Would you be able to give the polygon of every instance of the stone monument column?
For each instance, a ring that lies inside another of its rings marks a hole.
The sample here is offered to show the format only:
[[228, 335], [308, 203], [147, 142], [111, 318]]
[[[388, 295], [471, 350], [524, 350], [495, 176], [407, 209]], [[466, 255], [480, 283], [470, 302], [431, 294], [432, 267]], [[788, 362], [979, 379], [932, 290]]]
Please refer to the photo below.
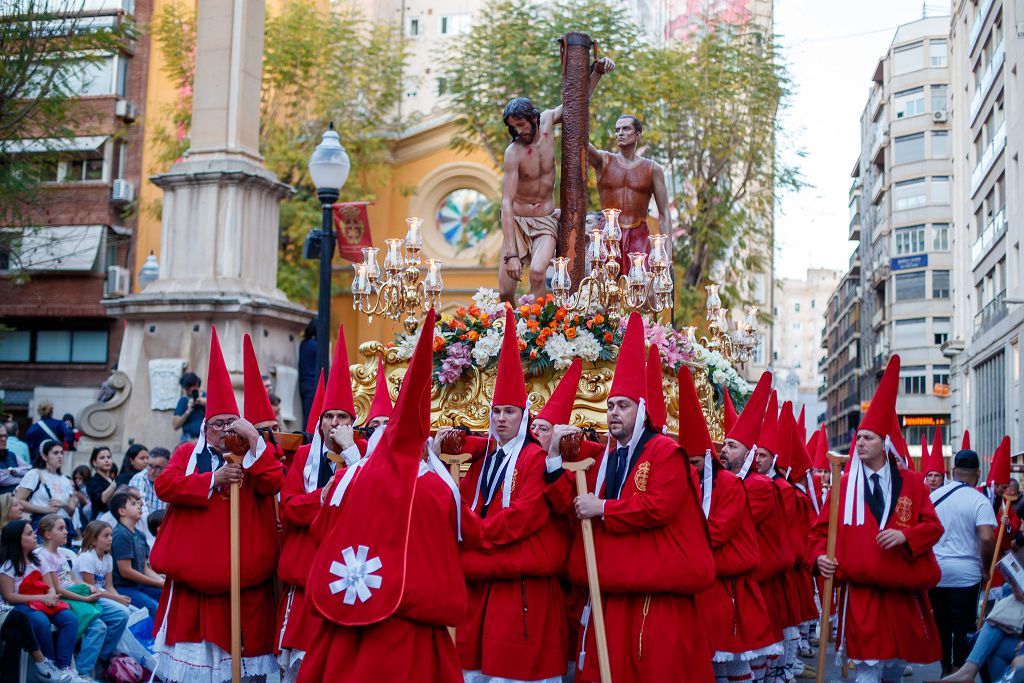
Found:
[[276, 286], [279, 231], [279, 202], [293, 191], [263, 166], [259, 150], [259, 111], [265, 6], [261, 0], [204, 0], [198, 4], [196, 66], [190, 148], [183, 160], [150, 180], [164, 190], [159, 278], [134, 295], [103, 301], [109, 313], [127, 322], [117, 370], [129, 380], [126, 399], [113, 409], [121, 414], [104, 415], [103, 404], [95, 404], [82, 412], [96, 424], [82, 426], [87, 436], [123, 450], [131, 439], [149, 446], [175, 446], [181, 433], [171, 429], [172, 406], [180, 393], [171, 379], [184, 368], [205, 379], [211, 325], [216, 325], [241, 406], [242, 335], [251, 334], [263, 371], [272, 375], [275, 392], [282, 396], [286, 428], [302, 428], [296, 383], [297, 351], [302, 329], [313, 314], [288, 300]]

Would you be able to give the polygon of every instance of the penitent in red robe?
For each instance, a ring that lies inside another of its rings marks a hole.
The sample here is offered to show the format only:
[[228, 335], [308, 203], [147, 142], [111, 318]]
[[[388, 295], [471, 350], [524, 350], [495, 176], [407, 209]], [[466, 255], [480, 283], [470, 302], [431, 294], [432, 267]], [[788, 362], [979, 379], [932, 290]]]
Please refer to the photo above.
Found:
[[[229, 495], [227, 490], [210, 489], [214, 474], [199, 467], [186, 475], [194, 444], [188, 443], [179, 446], [155, 484], [156, 494], [170, 505], [150, 558], [153, 569], [166, 575], [168, 580], [161, 595], [156, 624], [164, 629], [164, 642], [169, 648], [186, 643], [211, 643], [228, 655], [226, 661], [216, 665], [230, 672], [230, 596]], [[267, 666], [276, 670], [272, 657], [274, 646], [274, 599], [272, 578], [277, 559], [277, 534], [273, 499], [283, 483], [282, 467], [269, 449], [244, 467], [245, 479], [239, 490], [241, 530], [241, 603], [243, 674], [274, 673], [261, 670]], [[159, 674], [172, 680], [183, 680], [173, 674], [197, 662], [171, 662], [161, 664]]]
[[[612, 678], [617, 683], [648, 683], [654, 681], [684, 681], [698, 683], [714, 681], [711, 664], [712, 650], [696, 598], [715, 583], [715, 569], [706, 526], [689, 463], [674, 440], [660, 434], [646, 433], [638, 447], [618, 500], [606, 500], [604, 518], [593, 518], [596, 557], [603, 602]], [[574, 477], [564, 474], [550, 486], [548, 494], [557, 510], [569, 515], [576, 492]], [[586, 631], [584, 663], [576, 680], [597, 682], [600, 678], [593, 624]], [[577, 585], [588, 586], [582, 536], [577, 533], [570, 561], [570, 577]], [[598, 467], [588, 470], [588, 490], [595, 490]], [[603, 486], [597, 497], [605, 498]]]
[[[558, 577], [568, 556], [569, 542], [564, 526], [554, 523], [545, 493], [545, 454], [537, 444], [527, 441], [522, 447], [512, 476], [509, 508], [502, 507], [502, 486], [498, 487], [484, 517], [478, 520], [483, 542], [478, 549], [463, 548], [462, 556], [469, 597], [468, 614], [456, 629], [458, 651], [462, 668], [467, 671], [481, 671], [483, 675], [515, 680], [541, 680], [565, 675], [568, 634], [565, 600]], [[469, 436], [464, 449], [475, 457], [460, 486], [467, 509], [473, 500], [484, 462], [485, 439]], [[484, 503], [483, 494], [472, 512], [478, 518]], [[489, 447], [494, 450], [498, 445], [492, 440]]]
[[785, 602], [780, 602], [778, 616], [781, 627], [796, 627], [803, 621], [801, 617], [801, 584], [805, 575], [799, 568], [805, 545], [805, 538], [798, 534], [805, 511], [800, 505], [798, 498], [801, 494], [791, 483], [781, 476], [775, 476], [772, 480], [779, 491], [779, 499], [785, 524], [782, 529], [788, 549], [787, 558], [788, 564], [779, 578], [784, 587], [786, 598]]
[[[363, 626], [341, 626], [319, 615], [320, 628], [310, 643], [299, 672], [298, 683], [372, 683], [388, 681], [415, 681], [419, 683], [461, 683], [462, 676], [455, 647], [447, 627], [460, 622], [466, 611], [466, 589], [461, 567], [456, 529], [457, 513], [451, 489], [436, 473], [427, 471], [419, 475], [413, 496], [406, 558], [405, 583], [400, 602], [393, 615], [379, 622]], [[331, 528], [342, 515], [351, 516], [347, 496], [338, 507], [325, 505], [310, 530], [316, 544], [330, 536]], [[468, 542], [477, 542], [479, 531], [463, 515], [462, 535]], [[317, 577], [311, 574], [309, 581], [327, 581], [333, 577]], [[357, 476], [351, 486], [365, 485]], [[386, 511], [368, 511], [363, 514], [382, 514]]]
[[789, 598], [782, 576], [793, 561], [786, 533], [779, 490], [768, 477], [751, 471], [742, 481], [745, 489], [759, 547], [759, 562], [754, 576], [759, 585], [773, 629], [773, 637], [777, 643], [782, 641], [782, 630], [785, 626], [786, 602]]
[[743, 484], [734, 474], [720, 469], [715, 475], [712, 490], [711, 508], [707, 521], [716, 572], [716, 583], [698, 596], [698, 602], [715, 654], [715, 661], [750, 660], [762, 655], [777, 642], [761, 591], [753, 576], [761, 558]]
[[[899, 470], [895, 464], [890, 464], [893, 492], [890, 512], [884, 529], [897, 529], [905, 535], [907, 542], [889, 550], [881, 549], [876, 540], [880, 530], [874, 516], [865, 509], [863, 526], [847, 525], [842, 522], [848, 476], [844, 474], [840, 486], [831, 488], [829, 495], [840, 492], [836, 557], [838, 564], [836, 579], [846, 585], [845, 610], [841, 605], [840, 618], [849, 658], [862, 661], [898, 659], [913, 663], [930, 663], [941, 659], [941, 646], [927, 593], [940, 579], [940, 571], [932, 550], [944, 530], [935, 512], [927, 487], [919, 477]], [[808, 546], [807, 563], [816, 566], [817, 558], [825, 554], [828, 533], [829, 507], [826, 503], [811, 530]]]

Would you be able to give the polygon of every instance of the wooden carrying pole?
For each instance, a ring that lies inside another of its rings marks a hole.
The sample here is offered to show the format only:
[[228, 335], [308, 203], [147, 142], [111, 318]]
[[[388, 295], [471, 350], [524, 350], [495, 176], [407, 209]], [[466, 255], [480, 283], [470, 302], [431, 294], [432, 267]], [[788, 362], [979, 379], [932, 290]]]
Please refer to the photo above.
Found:
[[[850, 458], [830, 451], [827, 455], [831, 470], [829, 500], [829, 519], [826, 556], [829, 560], [835, 560], [835, 551], [837, 539], [841, 476], [843, 467]], [[826, 668], [826, 658], [831, 630], [830, 625], [830, 617], [832, 606], [834, 575], [825, 579], [821, 600], [822, 610], [820, 619], [817, 670], [817, 683], [824, 683]]]
[[[593, 618], [598, 654], [598, 660], [601, 683], [608, 683], [612, 682], [603, 611], [597, 566], [592, 523], [591, 519], [582, 519], [581, 524], [591, 603], [591, 614]], [[587, 494], [586, 471], [596, 463], [592, 457], [578, 462], [567, 462], [563, 464], [564, 469], [575, 474], [577, 493], [580, 497]]]
[[976, 628], [981, 629], [986, 613], [987, 603], [996, 569], [996, 565], [999, 559], [1004, 531], [1002, 517], [1008, 515], [1009, 501], [1004, 497], [1003, 505], [1000, 517], [997, 521], [997, 535], [993, 555], [990, 566], [989, 577], [984, 590]]
[[[235, 483], [230, 486], [229, 501], [230, 590], [230, 623], [231, 633], [232, 683], [241, 683], [241, 670], [242, 648], [241, 638], [240, 557], [240, 495], [239, 490], [240, 484]], [[241, 465], [244, 457], [233, 453], [228, 453], [224, 456], [228, 462]]]

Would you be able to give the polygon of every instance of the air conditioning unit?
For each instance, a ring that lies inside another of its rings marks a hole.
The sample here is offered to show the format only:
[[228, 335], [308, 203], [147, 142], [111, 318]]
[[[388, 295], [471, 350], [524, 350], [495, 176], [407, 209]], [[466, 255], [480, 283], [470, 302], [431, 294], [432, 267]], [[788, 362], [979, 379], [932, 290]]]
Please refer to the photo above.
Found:
[[127, 122], [133, 122], [137, 116], [137, 108], [135, 104], [122, 98], [115, 103], [115, 115]]
[[123, 179], [115, 179], [112, 184], [111, 201], [115, 203], [122, 204], [130, 202], [134, 199], [134, 185], [130, 181]]
[[948, 111], [934, 111], [933, 114], [933, 121], [936, 122], [943, 122], [941, 123], [947, 122], [948, 118]]
[[130, 271], [126, 268], [119, 266], [109, 266], [107, 269], [107, 275], [104, 293], [106, 297], [120, 297], [128, 295], [130, 290]]

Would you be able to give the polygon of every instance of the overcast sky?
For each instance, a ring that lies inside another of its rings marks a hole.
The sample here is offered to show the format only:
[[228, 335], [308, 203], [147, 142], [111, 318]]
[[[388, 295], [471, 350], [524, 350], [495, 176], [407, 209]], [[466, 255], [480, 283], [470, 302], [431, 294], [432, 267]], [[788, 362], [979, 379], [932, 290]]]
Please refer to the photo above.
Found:
[[850, 174], [859, 151], [859, 118], [868, 96], [868, 88], [875, 65], [892, 41], [897, 25], [921, 18], [925, 3], [930, 17], [949, 13], [949, 2], [912, 0], [860, 0], [856, 2], [838, 2], [834, 0], [775, 0], [775, 29], [780, 38], [795, 90], [788, 109], [781, 114], [788, 147], [802, 149], [807, 156], [799, 160], [791, 150], [787, 158], [798, 163], [809, 186], [798, 193], [786, 195], [776, 210], [777, 277], [803, 278], [808, 267], [827, 267], [845, 271], [855, 244], [847, 240], [849, 223], [848, 192], [852, 181]]

